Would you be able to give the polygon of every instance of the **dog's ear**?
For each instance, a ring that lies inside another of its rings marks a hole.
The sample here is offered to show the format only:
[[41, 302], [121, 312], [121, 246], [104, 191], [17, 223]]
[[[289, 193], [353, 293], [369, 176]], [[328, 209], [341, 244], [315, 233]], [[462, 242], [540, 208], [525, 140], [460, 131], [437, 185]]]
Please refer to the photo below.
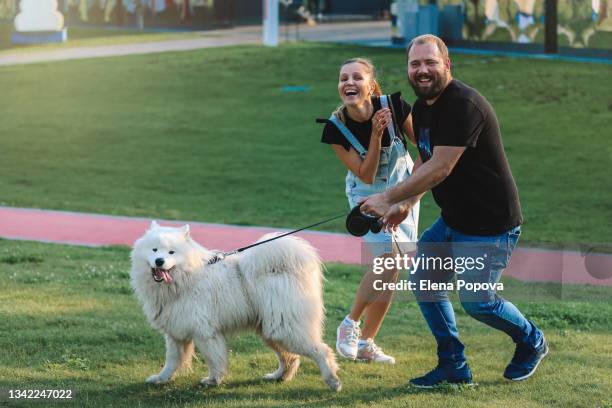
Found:
[[154, 229], [159, 228], [159, 224], [154, 220], [153, 220], [150, 225], [149, 230], [153, 230]]
[[188, 224], [182, 227], [182, 231], [184, 236], [186, 239], [190, 237], [190, 228]]

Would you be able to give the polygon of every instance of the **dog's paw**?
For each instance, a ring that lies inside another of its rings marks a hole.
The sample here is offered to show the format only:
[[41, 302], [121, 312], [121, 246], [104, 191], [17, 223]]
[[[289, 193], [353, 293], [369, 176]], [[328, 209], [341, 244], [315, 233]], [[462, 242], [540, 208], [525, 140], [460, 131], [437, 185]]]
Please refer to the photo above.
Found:
[[326, 384], [330, 387], [331, 390], [337, 392], [341, 391], [342, 385], [342, 384], [339, 378], [330, 376], [326, 379], [325, 380]]
[[218, 378], [210, 377], [204, 377], [199, 383], [200, 386], [207, 387], [215, 387], [220, 385], [222, 380]]
[[169, 379], [165, 379], [156, 374], [157, 375], [152, 375], [145, 380], [145, 382], [149, 384], [153, 384], [158, 385], [167, 383], [171, 380]]

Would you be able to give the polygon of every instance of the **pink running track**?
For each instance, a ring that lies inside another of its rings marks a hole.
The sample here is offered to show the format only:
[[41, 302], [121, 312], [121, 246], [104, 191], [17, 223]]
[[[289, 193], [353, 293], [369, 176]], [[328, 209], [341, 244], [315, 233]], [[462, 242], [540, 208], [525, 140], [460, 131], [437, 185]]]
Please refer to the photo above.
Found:
[[[130, 246], [149, 227], [150, 219], [21, 208], [0, 207], [0, 237], [17, 240], [24, 240], [89, 246], [122, 245]], [[604, 285], [612, 285], [612, 255], [596, 254], [582, 254], [576, 251], [561, 251], [524, 248], [518, 248], [514, 253], [510, 264], [505, 274], [525, 281], [542, 281]], [[207, 248], [229, 251], [252, 243], [267, 232], [288, 230], [263, 227], [250, 227], [189, 222], [193, 238]], [[317, 249], [324, 262], [336, 262], [350, 264], [361, 264], [361, 252], [360, 239], [346, 234], [306, 231], [296, 234], [309, 241]], [[157, 221], [164, 225], [182, 225], [188, 222], [168, 221]]]

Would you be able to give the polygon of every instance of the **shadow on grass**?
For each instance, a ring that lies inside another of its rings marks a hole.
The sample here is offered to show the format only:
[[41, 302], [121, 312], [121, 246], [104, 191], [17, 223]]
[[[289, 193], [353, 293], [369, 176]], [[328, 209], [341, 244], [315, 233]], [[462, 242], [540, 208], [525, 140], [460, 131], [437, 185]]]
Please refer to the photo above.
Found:
[[231, 381], [218, 387], [203, 387], [198, 384], [172, 383], [164, 385], [151, 385], [143, 383], [131, 383], [123, 386], [109, 387], [102, 390], [83, 390], [80, 395], [88, 401], [104, 406], [112, 401], [122, 400], [126, 402], [131, 401], [153, 406], [193, 402], [212, 404], [216, 403], [233, 406], [248, 406], [255, 401], [263, 401], [280, 405], [287, 403], [293, 406], [308, 407], [313, 406], [353, 406], [356, 402], [368, 404], [377, 404], [391, 399], [413, 395], [435, 395], [439, 396], [464, 394], [474, 392], [484, 392], [483, 388], [504, 386], [507, 382], [500, 380], [483, 382], [473, 387], [463, 386], [457, 387], [449, 385], [433, 389], [420, 389], [407, 384], [393, 387], [356, 387], [352, 389], [345, 388], [338, 394], [327, 389], [323, 383], [314, 386], [295, 383], [301, 381], [297, 379], [290, 384], [270, 382], [255, 378], [247, 380]]

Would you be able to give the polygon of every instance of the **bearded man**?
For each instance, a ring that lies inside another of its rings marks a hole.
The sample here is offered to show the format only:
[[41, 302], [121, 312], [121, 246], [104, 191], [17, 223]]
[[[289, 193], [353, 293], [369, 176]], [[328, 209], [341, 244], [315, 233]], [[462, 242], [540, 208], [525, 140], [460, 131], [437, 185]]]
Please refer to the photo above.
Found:
[[[417, 97], [412, 114], [419, 155], [411, 177], [397, 186], [382, 193], [370, 196], [361, 205], [362, 212], [381, 216], [385, 228], [395, 229], [409, 213], [410, 197], [417, 196], [431, 189], [436, 202], [441, 209], [441, 215], [419, 240], [418, 249], [420, 257], [452, 257], [454, 266], [446, 266], [431, 270], [422, 266], [411, 272], [416, 285], [415, 295], [421, 311], [437, 342], [438, 364], [433, 370], [409, 382], [418, 387], [429, 388], [445, 383], [472, 383], [472, 375], [465, 356], [463, 343], [459, 339], [453, 308], [445, 290], [430, 290], [429, 281], [450, 282], [457, 274], [457, 285], [462, 306], [470, 316], [509, 335], [516, 345], [515, 354], [502, 375], [507, 379], [517, 381], [530, 378], [548, 351], [547, 343], [541, 330], [524, 316], [514, 305], [497, 294], [498, 282], [520, 237], [522, 218], [518, 192], [503, 147], [499, 125], [493, 108], [480, 93], [452, 77], [448, 49], [442, 40], [432, 35], [416, 37], [408, 46], [408, 79]], [[476, 259], [469, 269], [465, 260], [469, 257]], [[485, 289], [470, 292], [476, 283]], [[459, 279], [472, 284], [460, 288]]]

